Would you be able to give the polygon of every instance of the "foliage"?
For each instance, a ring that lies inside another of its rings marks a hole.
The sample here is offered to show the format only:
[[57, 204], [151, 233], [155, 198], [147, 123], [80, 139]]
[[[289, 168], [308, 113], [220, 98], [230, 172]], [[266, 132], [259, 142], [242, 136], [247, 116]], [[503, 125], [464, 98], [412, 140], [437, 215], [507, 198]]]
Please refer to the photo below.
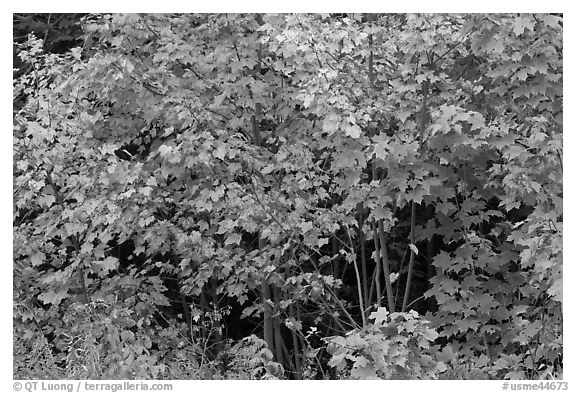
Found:
[[226, 358], [226, 364], [221, 364], [225, 371], [224, 376], [227, 379], [277, 379], [282, 377], [284, 371], [281, 365], [273, 361], [273, 353], [268, 349], [265, 341], [253, 335], [251, 335], [238, 342], [224, 352], [222, 358]]
[[44, 49], [48, 52], [53, 53], [63, 53], [70, 49], [78, 44], [82, 35], [82, 30], [79, 24], [80, 20], [85, 14], [66, 13], [42, 14], [36, 13], [32, 14], [17, 13], [13, 15], [13, 22], [14, 42], [21, 43], [26, 40], [28, 34], [32, 32], [38, 37], [43, 38]]
[[[184, 344], [182, 333], [172, 327], [156, 332], [151, 328], [143, 330], [133, 318], [134, 313], [130, 309], [107, 304], [101, 301], [85, 305], [77, 303], [65, 317], [61, 335], [49, 343], [45, 337], [38, 337], [36, 329], [25, 329], [14, 337], [21, 342], [15, 342], [16, 356], [15, 375], [32, 379], [184, 379], [275, 379], [283, 377], [282, 365], [272, 361], [273, 356], [264, 341], [254, 336], [249, 336], [222, 352], [216, 360], [203, 359], [204, 354], [200, 348], [192, 343]], [[29, 308], [21, 306], [15, 310], [24, 323], [33, 316]], [[151, 354], [152, 340], [158, 343], [158, 350]]]
[[438, 337], [438, 333], [428, 326], [430, 322], [420, 317], [415, 310], [408, 313], [390, 313], [382, 307], [369, 316], [375, 321], [360, 331], [349, 332], [345, 337], [339, 336], [326, 339], [328, 345], [327, 350], [333, 356], [327, 365], [337, 368], [341, 375], [355, 379], [437, 379], [440, 373], [447, 370], [446, 364], [438, 360], [438, 350], [434, 344], [434, 340]]
[[[53, 54], [34, 36], [17, 45], [19, 58], [32, 69], [14, 78], [14, 97], [26, 97], [14, 107], [14, 301], [27, 306], [14, 313], [18, 375], [43, 375], [38, 359], [55, 357], [54, 365], [69, 377], [207, 378], [326, 377], [328, 361], [347, 369], [344, 356], [366, 358], [349, 370], [353, 378], [364, 372], [380, 377], [437, 378], [443, 363], [450, 369], [442, 375], [471, 375], [458, 369], [461, 364], [490, 378], [550, 378], [562, 374], [562, 58], [562, 16], [543, 14], [456, 15], [378, 14], [284, 15], [95, 14], [82, 18], [83, 46]], [[368, 310], [384, 305], [391, 314], [369, 323]], [[324, 338], [337, 336], [329, 349], [344, 357], [335, 363], [324, 350]], [[219, 371], [217, 364], [227, 352], [234, 360], [224, 362], [231, 370]], [[444, 359], [433, 358], [440, 343]], [[391, 324], [397, 333], [382, 335]], [[384, 369], [384, 364], [396, 364], [400, 369]], [[383, 342], [368, 348], [361, 343]]]

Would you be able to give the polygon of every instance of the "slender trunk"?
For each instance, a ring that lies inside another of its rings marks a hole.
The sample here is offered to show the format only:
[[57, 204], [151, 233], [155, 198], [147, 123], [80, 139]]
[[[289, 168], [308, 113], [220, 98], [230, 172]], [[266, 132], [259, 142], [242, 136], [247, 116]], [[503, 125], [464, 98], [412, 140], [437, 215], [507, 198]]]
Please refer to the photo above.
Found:
[[[428, 290], [432, 290], [432, 283], [431, 279], [436, 275], [435, 267], [432, 262], [436, 254], [436, 236], [432, 235], [427, 242], [427, 254], [426, 252], [427, 260], [427, 274]], [[437, 306], [433, 296], [426, 299], [426, 309], [429, 311], [434, 312]], [[427, 207], [427, 216], [430, 220], [434, 215], [434, 206], [430, 204]]]
[[[281, 333], [281, 326], [279, 317], [273, 317], [274, 342], [275, 350], [276, 361], [281, 364], [285, 363], [284, 362], [283, 357], [282, 346], [284, 345], [283, 340]], [[281, 300], [281, 296], [280, 289], [274, 286], [273, 289], [274, 303], [279, 304]]]
[[192, 326], [191, 315], [189, 305], [184, 294], [179, 290], [179, 296], [181, 303], [184, 318], [188, 329], [188, 333], [191, 339], [193, 339], [192, 334]]
[[[261, 294], [263, 306], [263, 333], [264, 339], [268, 346], [268, 349], [275, 355], [277, 350], [282, 351], [275, 346], [274, 327], [274, 322], [272, 318], [273, 308], [269, 302], [273, 301], [270, 286], [267, 281], [267, 277], [263, 276], [261, 280]], [[251, 118], [253, 137], [253, 141], [256, 146], [261, 146], [262, 142], [260, 132], [260, 125], [262, 108], [261, 103], [256, 100], [256, 97], [252, 97], [256, 102], [255, 107], [255, 111]], [[257, 52], [257, 59], [254, 78], [259, 78], [261, 74], [262, 52], [262, 44], [259, 42]], [[261, 254], [266, 243], [259, 232], [258, 245]], [[255, 19], [259, 25], [263, 25], [262, 14], [256, 14]]]
[[[295, 367], [292, 361], [292, 358], [288, 349], [284, 341], [281, 341], [281, 345], [282, 353], [288, 364], [287, 364], [290, 368], [290, 370], [294, 370], [296, 368]], [[291, 373], [294, 375], [294, 372]]]
[[85, 276], [84, 269], [83, 267], [80, 267], [78, 271], [79, 278], [81, 290], [82, 292], [81, 301], [86, 305], [89, 301], [89, 297], [87, 287], [85, 280]]
[[483, 333], [482, 336], [483, 343], [485, 347], [486, 351], [486, 354], [489, 359], [492, 359], [492, 354], [490, 348], [490, 346], [488, 342], [486, 333]]
[[[337, 240], [335, 236], [332, 236], [331, 242], [332, 244], [332, 270], [334, 279], [336, 280], [340, 278], [340, 268], [339, 264], [340, 264], [339, 250]], [[336, 295], [338, 295], [338, 289], [334, 286], [333, 290]]]
[[[90, 301], [87, 287], [85, 277], [84, 267], [81, 263], [78, 269], [78, 273], [81, 291], [81, 302], [86, 304]], [[80, 247], [79, 242], [77, 238], [73, 238], [72, 243], [75, 250], [77, 256], [80, 252]], [[56, 190], [55, 186], [52, 187]]]
[[[340, 329], [340, 333], [344, 333], [350, 330], [348, 329], [346, 329], [339, 320], [337, 315], [334, 315], [333, 319], [336, 325], [338, 325], [339, 329]], [[351, 316], [348, 315], [350, 321]], [[349, 325], [354, 327], [354, 325], [353, 324]], [[355, 323], [352, 319], [351, 322], [353, 322]], [[335, 329], [332, 330], [335, 332]]]
[[[270, 287], [266, 280], [266, 277], [262, 277], [261, 282], [261, 292], [263, 307], [263, 332], [264, 340], [267, 344], [270, 351], [274, 354], [275, 352], [273, 329], [272, 312], [272, 308], [269, 302], [272, 301], [272, 297]], [[264, 240], [261, 238], [259, 238], [259, 247], [261, 253], [264, 246]]]
[[206, 284], [204, 284], [201, 290], [200, 295], [200, 304], [201, 308], [200, 323], [200, 327], [202, 342], [205, 342], [208, 338], [206, 326], [206, 313], [208, 312], [209, 308], [208, 302], [206, 298]]
[[[435, 240], [433, 236], [432, 238], [428, 240], [427, 245], [427, 283], [428, 281], [427, 289], [430, 290], [433, 288], [432, 279], [436, 274], [436, 270], [433, 264], [433, 260], [436, 254], [435, 247]], [[435, 300], [433, 296], [426, 298], [426, 309], [432, 312], [436, 311], [437, 305]]]
[[374, 293], [376, 277], [376, 269], [374, 269], [371, 280], [371, 283], [368, 298], [368, 303], [370, 306], [370, 308], [373, 304]]
[[[409, 251], [409, 247], [404, 253], [402, 258], [400, 262], [398, 271], [401, 273], [404, 267], [404, 262], [406, 258], [406, 256], [410, 250]], [[396, 288], [395, 295], [395, 299], [399, 299], [399, 295], [400, 285], [397, 285]]]
[[360, 229], [359, 235], [360, 243], [361, 258], [362, 278], [362, 284], [364, 296], [364, 305], [365, 309], [363, 311], [365, 315], [367, 313], [367, 309], [370, 304], [368, 282], [368, 277], [366, 257], [366, 247], [365, 236], [363, 230], [363, 219], [364, 218], [360, 217], [360, 225], [359, 223]]
[[[410, 290], [412, 278], [415, 256], [415, 252], [411, 248], [410, 253], [410, 259], [408, 268], [408, 272], [402, 308], [402, 312], [405, 312], [409, 301]], [[415, 216], [416, 212], [415, 202], [412, 200], [411, 213], [411, 219], [410, 240], [410, 244], [415, 246], [414, 239]]]
[[[356, 285], [358, 293], [358, 300], [359, 302], [363, 327], [366, 327], [366, 319], [364, 303], [362, 291], [362, 283], [360, 277], [357, 260], [355, 251], [352, 255], [353, 263], [354, 268], [356, 277]], [[349, 242], [351, 250], [355, 250], [354, 249], [353, 241], [347, 229], [346, 232]]]
[[263, 314], [263, 333], [264, 339], [267, 344], [269, 349], [274, 353], [274, 347], [272, 315], [272, 308], [268, 302], [271, 301], [271, 293], [269, 285], [263, 280], [261, 284], [262, 298], [263, 305], [264, 309]]
[[375, 274], [376, 292], [376, 305], [379, 307], [381, 304], [382, 295], [381, 290], [380, 278], [381, 270], [381, 266], [380, 262], [381, 258], [379, 241], [377, 224], [374, 218], [372, 224], [373, 230], [373, 234], [375, 249], [375, 256], [376, 270]]
[[[214, 337], [213, 352], [214, 355], [218, 354], [222, 349], [223, 340], [222, 337], [222, 325], [221, 318], [212, 318], [213, 322], [212, 328], [214, 332], [213, 337]], [[210, 279], [210, 290], [211, 300], [213, 304], [213, 308], [214, 312], [219, 312], [219, 301], [217, 291], [217, 285], [214, 279]]]
[[[301, 307], [299, 302], [297, 300], [296, 305], [296, 315], [295, 320], [301, 322], [302, 320], [302, 312]], [[300, 340], [300, 348], [304, 349], [302, 351], [303, 353], [306, 348], [306, 342], [303, 336], [302, 335], [298, 335], [298, 339]]]
[[[300, 360], [300, 355], [298, 338], [294, 326], [291, 330], [291, 334], [292, 338], [293, 346], [294, 361], [295, 369], [294, 375], [295, 379], [301, 379], [301, 369], [302, 371]], [[299, 321], [296, 319], [296, 315], [293, 304], [289, 304], [289, 310], [290, 318], [294, 321]]]
[[[419, 116], [419, 122], [418, 126], [419, 130], [419, 147], [420, 155], [424, 155], [424, 134], [428, 113], [427, 103], [429, 90], [429, 82], [427, 79], [423, 84], [422, 91], [423, 97], [422, 104]], [[409, 265], [403, 302], [402, 311], [405, 312], [409, 301], [410, 292], [415, 256], [415, 252], [411, 249]], [[410, 240], [410, 244], [415, 247], [414, 231], [415, 227], [416, 204], [413, 199], [411, 207], [411, 219]]]
[[261, 116], [261, 104], [256, 102], [255, 106], [255, 110], [256, 114], [251, 117], [252, 126], [253, 130], [253, 137], [256, 145], [259, 146], [261, 145], [261, 137], [260, 128], [259, 124]]
[[392, 287], [390, 279], [390, 266], [387, 252], [387, 248], [386, 233], [385, 233], [382, 220], [379, 220], [378, 224], [379, 234], [380, 246], [382, 257], [381, 257], [384, 275], [387, 299], [389, 310], [389, 312], [395, 312], [394, 296]]

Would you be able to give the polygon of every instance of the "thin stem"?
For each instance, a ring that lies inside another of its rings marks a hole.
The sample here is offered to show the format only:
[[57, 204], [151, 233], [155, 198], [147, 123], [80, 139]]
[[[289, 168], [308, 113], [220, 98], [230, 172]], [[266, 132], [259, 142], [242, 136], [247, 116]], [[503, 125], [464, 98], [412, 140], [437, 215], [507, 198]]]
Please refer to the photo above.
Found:
[[377, 225], [374, 218], [372, 224], [373, 233], [373, 237], [375, 248], [375, 257], [376, 269], [375, 274], [376, 294], [377, 300], [376, 298], [376, 303], [378, 307], [381, 305], [381, 300], [382, 296], [380, 282], [380, 274], [381, 270], [380, 259], [380, 250], [378, 234]]
[[[409, 260], [408, 275], [406, 281], [406, 285], [403, 302], [402, 308], [402, 312], [406, 311], [408, 304], [409, 297], [412, 278], [415, 255], [414, 251], [411, 247], [410, 262]], [[410, 244], [414, 246], [414, 238], [415, 216], [415, 205], [416, 205], [414, 201], [412, 201], [411, 212], [411, 221], [410, 240]]]
[[381, 218], [378, 223], [381, 257], [384, 275], [386, 293], [389, 310], [391, 312], [395, 312], [395, 303], [394, 298], [393, 291], [390, 278], [390, 265], [387, 250], [387, 237], [383, 225], [383, 221]]
[[[357, 262], [356, 253], [353, 253], [352, 256], [353, 264], [355, 272], [357, 284], [358, 298], [359, 300], [363, 327], [366, 327], [366, 318], [363, 298], [362, 289], [362, 282], [360, 278], [360, 275]], [[352, 239], [347, 228], [346, 232], [352, 249], [353, 245]]]
[[[369, 292], [368, 285], [366, 253], [365, 236], [363, 232], [363, 220], [360, 216], [360, 229], [359, 234], [360, 240], [361, 256], [362, 278], [362, 284], [364, 295], [364, 306], [368, 308], [369, 302]], [[368, 312], [364, 307], [363, 313]]]

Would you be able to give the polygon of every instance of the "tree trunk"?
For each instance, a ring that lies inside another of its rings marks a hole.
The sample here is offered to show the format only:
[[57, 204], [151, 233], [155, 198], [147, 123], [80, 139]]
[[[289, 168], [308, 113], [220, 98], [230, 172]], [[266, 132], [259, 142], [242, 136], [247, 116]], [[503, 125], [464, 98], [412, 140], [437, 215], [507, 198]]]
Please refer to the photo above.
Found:
[[388, 307], [390, 312], [395, 312], [395, 302], [390, 277], [390, 265], [387, 250], [387, 237], [385, 231], [384, 233], [383, 221], [379, 219], [378, 226], [380, 245], [381, 257], [384, 275]]

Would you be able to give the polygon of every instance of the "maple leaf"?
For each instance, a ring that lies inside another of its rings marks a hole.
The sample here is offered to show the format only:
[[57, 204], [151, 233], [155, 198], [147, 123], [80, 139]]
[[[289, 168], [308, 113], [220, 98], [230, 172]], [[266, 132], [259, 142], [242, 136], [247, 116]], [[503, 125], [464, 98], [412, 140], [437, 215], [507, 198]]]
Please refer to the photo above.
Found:
[[393, 214], [391, 210], [389, 208], [378, 205], [374, 208], [372, 212], [372, 216], [377, 220], [381, 220], [390, 221], [393, 219]]
[[518, 15], [520, 16], [516, 17], [513, 23], [513, 32], [518, 36], [524, 33], [525, 30], [533, 31], [534, 26], [536, 22], [537, 21], [534, 21], [532, 17], [525, 15]]
[[240, 244], [242, 237], [239, 233], [232, 233], [227, 236], [224, 244], [227, 245], [236, 244], [236, 245]]
[[457, 352], [453, 350], [452, 346], [450, 345], [446, 345], [437, 355], [438, 360], [448, 363], [449, 363], [456, 359], [457, 357]]
[[63, 300], [68, 297], [68, 289], [64, 288], [57, 291], [51, 290], [46, 291], [48, 292], [41, 293], [38, 297], [39, 300], [46, 304], [49, 304], [57, 306]]
[[455, 325], [458, 329], [459, 331], [464, 333], [470, 330], [475, 331], [477, 330], [480, 325], [481, 324], [477, 321], [472, 319], [459, 319], [455, 321]]
[[334, 116], [331, 116], [323, 120], [323, 123], [322, 130], [330, 135], [331, 134], [338, 130], [340, 123], [338, 118]]
[[363, 338], [356, 334], [349, 335], [351, 336], [346, 337], [346, 346], [350, 346], [356, 348], [361, 348], [365, 347], [368, 343]]
[[371, 313], [369, 317], [369, 318], [374, 320], [374, 324], [378, 325], [382, 325], [383, 322], [388, 321], [389, 313], [385, 307], [379, 307], [376, 311]]
[[482, 114], [475, 112], [474, 112], [470, 114], [470, 118], [468, 120], [472, 126], [471, 128], [472, 130], [481, 128], [484, 126], [485, 122], [484, 116]]
[[485, 46], [486, 51], [491, 52], [497, 53], [501, 53], [504, 51], [505, 47], [503, 41], [500, 39], [496, 38], [488, 41]]
[[384, 135], [381, 134], [374, 137], [375, 146], [374, 144], [374, 153], [378, 159], [386, 160], [387, 159], [389, 152], [388, 154], [389, 145], [388, 147], [389, 139]]
[[104, 274], [108, 273], [110, 271], [114, 270], [118, 268], [119, 260], [114, 257], [110, 256], [100, 261], [95, 261], [95, 264], [99, 266]]
[[355, 124], [349, 124], [344, 127], [345, 134], [353, 138], [359, 138], [362, 132], [362, 131], [359, 126], [358, 126]]
[[377, 380], [381, 379], [376, 372], [376, 370], [373, 366], [369, 366], [366, 357], [360, 356], [357, 360], [351, 372], [351, 377], [355, 379], [364, 380]]
[[552, 284], [548, 290], [547, 291], [548, 294], [553, 297], [556, 301], [561, 302], [563, 301], [563, 281], [560, 276], [560, 278], [554, 280]]
[[302, 231], [302, 233], [306, 233], [312, 230], [314, 226], [315, 225], [311, 222], [306, 221], [299, 224], [299, 226]]
[[226, 153], [226, 147], [222, 144], [216, 148], [216, 149], [213, 154], [214, 156], [215, 157], [219, 159], [224, 160]]
[[173, 148], [170, 146], [164, 144], [158, 147], [158, 151], [160, 152], [161, 157], [165, 158], [169, 157], [172, 153], [173, 152]]
[[40, 252], [31, 256], [30, 259], [32, 266], [37, 266], [41, 265], [44, 261], [45, 257], [45, 254]]
[[43, 195], [39, 200], [40, 203], [45, 205], [49, 207], [54, 203], [55, 203], [56, 199], [53, 195]]

